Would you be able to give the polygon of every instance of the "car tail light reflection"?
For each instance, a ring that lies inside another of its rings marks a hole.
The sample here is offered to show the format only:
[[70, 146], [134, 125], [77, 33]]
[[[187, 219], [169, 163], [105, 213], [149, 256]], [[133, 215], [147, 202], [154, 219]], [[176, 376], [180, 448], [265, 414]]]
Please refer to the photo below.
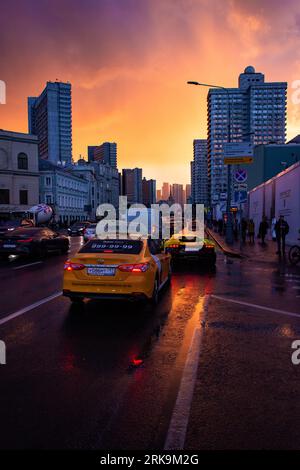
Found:
[[207, 244], [207, 243], [203, 246], [207, 249], [213, 249], [216, 247], [212, 244]]
[[149, 263], [140, 263], [136, 264], [127, 264], [119, 265], [118, 268], [121, 272], [125, 272], [140, 273], [147, 271], [149, 267]]
[[83, 270], [85, 267], [85, 265], [78, 263], [74, 263], [67, 261], [64, 266], [64, 270], [68, 271], [79, 270]]
[[20, 239], [16, 241], [19, 243], [29, 243], [33, 241], [33, 238], [27, 238], [25, 239]]

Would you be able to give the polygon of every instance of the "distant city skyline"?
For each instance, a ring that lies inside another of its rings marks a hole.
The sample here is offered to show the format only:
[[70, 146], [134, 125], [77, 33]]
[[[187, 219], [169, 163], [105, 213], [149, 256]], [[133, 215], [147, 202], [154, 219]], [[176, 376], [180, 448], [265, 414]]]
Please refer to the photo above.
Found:
[[[101, 141], [118, 142], [119, 168], [141, 166], [146, 178], [156, 178], [159, 187], [164, 180], [184, 184], [190, 182], [191, 145], [194, 139], [207, 138], [206, 107], [207, 90], [186, 85], [186, 80], [197, 80], [229, 87], [237, 87], [237, 75], [249, 64], [264, 72], [269, 81], [288, 81], [288, 113], [287, 140], [298, 134], [300, 123], [299, 105], [292, 102], [293, 82], [300, 78], [300, 67], [297, 53], [300, 36], [291, 32], [297, 30], [296, 21], [300, 7], [297, 2], [289, 2], [289, 7], [279, 2], [262, 0], [257, 8], [257, 2], [236, 1], [210, 2], [202, 0], [195, 2], [167, 0], [163, 2], [155, 0], [111, 2], [73, 1], [71, 9], [69, 2], [52, 1], [39, 6], [32, 0], [24, 2], [12, 0], [5, 6], [5, 13], [0, 19], [2, 56], [0, 79], [6, 82], [6, 104], [0, 106], [1, 128], [27, 132], [27, 97], [38, 95], [47, 81], [61, 80], [72, 84], [73, 120], [73, 155], [76, 161], [80, 154], [86, 156], [86, 146]], [[275, 60], [283, 44], [285, 53], [280, 55], [280, 61]], [[20, 17], [26, 28], [26, 35], [20, 26]]]

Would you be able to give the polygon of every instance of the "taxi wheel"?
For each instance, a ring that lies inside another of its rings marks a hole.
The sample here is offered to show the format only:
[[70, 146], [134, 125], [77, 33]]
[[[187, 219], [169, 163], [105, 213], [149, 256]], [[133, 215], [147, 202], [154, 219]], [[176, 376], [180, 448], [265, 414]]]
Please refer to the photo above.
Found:
[[153, 305], [157, 305], [158, 304], [159, 290], [159, 285], [158, 280], [156, 277], [154, 284], [153, 292], [151, 300], [151, 302]]
[[72, 297], [71, 295], [70, 300], [73, 304], [82, 304], [83, 302], [83, 298], [76, 297]]

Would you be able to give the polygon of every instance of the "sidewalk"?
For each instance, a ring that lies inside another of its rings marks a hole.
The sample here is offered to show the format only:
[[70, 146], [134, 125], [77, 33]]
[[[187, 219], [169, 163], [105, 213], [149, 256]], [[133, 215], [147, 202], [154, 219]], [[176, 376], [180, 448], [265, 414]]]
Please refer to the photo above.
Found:
[[[235, 257], [244, 258], [252, 258], [257, 261], [264, 262], [278, 262], [280, 257], [276, 254], [277, 246], [276, 242], [272, 241], [267, 241], [265, 245], [261, 244], [260, 240], [255, 239], [255, 245], [250, 245], [248, 241], [240, 246], [240, 241], [234, 241], [232, 245], [228, 245], [224, 239], [224, 237], [214, 231], [214, 230], [206, 228], [206, 231], [210, 238], [212, 238], [219, 247], [226, 255]], [[289, 248], [287, 245], [286, 250], [286, 255]]]

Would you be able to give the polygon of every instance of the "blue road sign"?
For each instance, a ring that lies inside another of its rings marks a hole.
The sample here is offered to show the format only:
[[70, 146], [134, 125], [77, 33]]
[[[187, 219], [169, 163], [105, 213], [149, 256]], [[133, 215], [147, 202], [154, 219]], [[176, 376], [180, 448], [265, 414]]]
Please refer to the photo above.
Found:
[[247, 191], [235, 191], [234, 194], [234, 199], [235, 203], [242, 203], [247, 201]]
[[247, 179], [247, 174], [246, 170], [242, 169], [236, 169], [234, 177], [235, 177], [235, 181], [239, 183], [244, 183]]

